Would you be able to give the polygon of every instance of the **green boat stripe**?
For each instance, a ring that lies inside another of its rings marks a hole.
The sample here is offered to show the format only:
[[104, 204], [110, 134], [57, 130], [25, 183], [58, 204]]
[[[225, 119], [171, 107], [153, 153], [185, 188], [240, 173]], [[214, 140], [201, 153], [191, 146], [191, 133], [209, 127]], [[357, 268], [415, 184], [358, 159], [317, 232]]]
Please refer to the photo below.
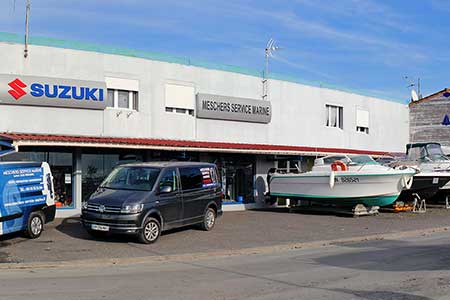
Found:
[[[410, 173], [401, 173], [381, 174], [335, 174], [335, 178], [338, 177], [361, 177], [374, 176], [372, 177], [379, 176], [385, 176], [404, 175], [414, 175], [415, 173], [416, 172], [412, 172]], [[272, 179], [277, 178], [299, 178], [318, 177], [323, 177], [328, 178], [331, 176], [329, 175], [306, 175], [300, 176], [302, 175], [294, 176], [276, 176], [276, 175], [271, 177]]]
[[278, 193], [270, 193], [271, 196], [293, 197], [311, 198], [314, 199], [365, 199], [372, 199], [376, 198], [377, 199], [388, 199], [397, 198], [399, 194], [395, 195], [372, 196], [360, 197], [348, 197], [328, 196], [319, 196], [303, 194], [298, 194]]

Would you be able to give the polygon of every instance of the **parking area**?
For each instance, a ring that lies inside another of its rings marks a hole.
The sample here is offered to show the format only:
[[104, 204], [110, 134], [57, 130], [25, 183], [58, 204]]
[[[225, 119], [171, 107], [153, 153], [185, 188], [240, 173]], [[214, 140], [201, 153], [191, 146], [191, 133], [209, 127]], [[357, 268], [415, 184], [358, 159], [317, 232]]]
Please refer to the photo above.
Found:
[[5, 236], [0, 239], [0, 263], [7, 263], [65, 261], [88, 259], [121, 258], [215, 252], [220, 251], [230, 251], [249, 248], [338, 239], [433, 228], [450, 226], [450, 211], [443, 209], [432, 209], [423, 214], [401, 213], [383, 213], [377, 216], [355, 218], [338, 216], [331, 214], [314, 214], [290, 213], [285, 209], [273, 209], [271, 210], [256, 210], [237, 212], [227, 212], [218, 221], [215, 228], [209, 232], [205, 232], [193, 227], [165, 232], [156, 244], [147, 245], [139, 244], [134, 238], [123, 236], [117, 236], [98, 239], [92, 238], [85, 232], [77, 218], [59, 219], [47, 226], [45, 231], [40, 238], [33, 240], [26, 239], [20, 235], [13, 235]]

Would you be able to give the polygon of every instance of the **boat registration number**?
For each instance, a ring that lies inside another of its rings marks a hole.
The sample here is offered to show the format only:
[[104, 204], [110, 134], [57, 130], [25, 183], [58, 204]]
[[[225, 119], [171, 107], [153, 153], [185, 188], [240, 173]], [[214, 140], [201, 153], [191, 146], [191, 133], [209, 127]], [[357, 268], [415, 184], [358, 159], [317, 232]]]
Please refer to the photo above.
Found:
[[359, 178], [355, 177], [341, 177], [337, 178], [336, 176], [335, 181], [337, 183], [359, 183]]

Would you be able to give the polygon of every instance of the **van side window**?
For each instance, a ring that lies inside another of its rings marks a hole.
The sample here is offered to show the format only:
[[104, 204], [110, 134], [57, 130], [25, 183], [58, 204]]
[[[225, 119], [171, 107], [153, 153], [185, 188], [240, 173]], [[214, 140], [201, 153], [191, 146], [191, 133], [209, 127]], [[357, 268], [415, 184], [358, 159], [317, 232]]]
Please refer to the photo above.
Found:
[[188, 168], [180, 168], [180, 177], [182, 188], [183, 190], [187, 190], [199, 188], [202, 188], [203, 184], [203, 178], [202, 173], [198, 167], [192, 167]]
[[177, 182], [177, 177], [176, 170], [168, 170], [170, 171], [166, 171], [160, 181], [160, 189], [166, 186], [168, 186], [172, 187], [172, 191], [176, 191], [178, 189]]

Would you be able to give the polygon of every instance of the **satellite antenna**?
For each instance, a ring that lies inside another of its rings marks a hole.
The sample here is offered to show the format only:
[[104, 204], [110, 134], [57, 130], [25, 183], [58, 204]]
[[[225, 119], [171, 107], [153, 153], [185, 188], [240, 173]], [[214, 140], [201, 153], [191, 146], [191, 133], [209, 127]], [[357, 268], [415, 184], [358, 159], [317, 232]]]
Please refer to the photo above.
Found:
[[413, 88], [411, 91], [411, 101], [418, 101], [419, 99], [419, 97], [417, 93]]
[[263, 100], [268, 100], [268, 89], [269, 69], [269, 59], [270, 57], [274, 57], [273, 53], [276, 51], [281, 49], [281, 48], [275, 45], [275, 40], [272, 38], [270, 38], [267, 43], [266, 47], [265, 48], [265, 69], [263, 73], [263, 82], [262, 80], [263, 86], [263, 94], [262, 96]]
[[[418, 78], [417, 83], [417, 84], [412, 81], [407, 80], [410, 79], [408, 76], [404, 76], [403, 78], [407, 83], [408, 84], [406, 87], [407, 89], [411, 88], [411, 101], [416, 101], [422, 98], [420, 90], [420, 78]], [[418, 91], [416, 92], [417, 91], [413, 88], [417, 86]]]

